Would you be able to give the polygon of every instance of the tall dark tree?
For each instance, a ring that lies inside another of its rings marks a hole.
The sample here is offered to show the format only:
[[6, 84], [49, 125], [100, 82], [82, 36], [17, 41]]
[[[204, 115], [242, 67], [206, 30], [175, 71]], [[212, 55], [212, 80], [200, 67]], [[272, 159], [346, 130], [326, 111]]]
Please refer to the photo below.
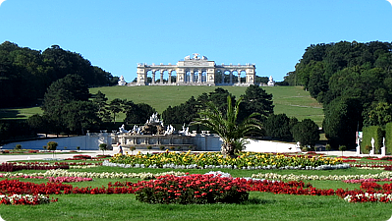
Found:
[[335, 99], [329, 104], [325, 110], [325, 117], [323, 123], [323, 128], [327, 139], [331, 146], [335, 149], [337, 149], [339, 145], [345, 145], [349, 148], [355, 147], [356, 137], [355, 133], [358, 128], [361, 128], [362, 120], [361, 113], [362, 111], [360, 103], [357, 99], [349, 98], [344, 99]]
[[144, 124], [147, 119], [149, 119], [150, 116], [156, 112], [156, 111], [154, 108], [147, 104], [143, 103], [139, 103], [131, 106], [131, 108], [127, 109], [126, 112], [126, 117], [124, 121], [125, 123], [129, 125], [132, 124]]
[[90, 101], [72, 101], [66, 104], [65, 104], [63, 110], [62, 108], [62, 113], [61, 117], [67, 129], [72, 133], [81, 134], [85, 134], [86, 130], [99, 130], [100, 120], [96, 113], [97, 113], [97, 106]]
[[314, 147], [317, 142], [319, 141], [320, 137], [320, 133], [318, 125], [313, 121], [309, 119], [304, 119], [304, 120], [300, 122], [293, 126], [292, 131], [293, 137], [295, 141], [299, 141], [302, 145], [308, 145], [312, 147]]
[[273, 109], [274, 107], [272, 98], [272, 94], [268, 94], [265, 90], [260, 87], [255, 85], [251, 85], [246, 89], [245, 94], [241, 96], [243, 102], [242, 102], [240, 107], [241, 109], [239, 118], [240, 120], [245, 118], [251, 114], [255, 112], [260, 114], [257, 118], [258, 120], [263, 121], [270, 115], [274, 113]]
[[290, 119], [286, 114], [273, 114], [268, 117], [268, 118], [264, 123], [264, 127], [266, 131], [266, 135], [271, 138], [281, 140], [292, 141], [293, 139], [292, 133], [291, 131], [293, 127], [297, 122], [298, 120], [295, 118]]

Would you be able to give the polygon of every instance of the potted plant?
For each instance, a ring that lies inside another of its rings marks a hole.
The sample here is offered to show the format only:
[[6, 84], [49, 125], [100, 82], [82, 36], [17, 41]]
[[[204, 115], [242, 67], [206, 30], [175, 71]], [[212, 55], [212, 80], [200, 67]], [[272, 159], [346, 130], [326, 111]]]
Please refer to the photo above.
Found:
[[107, 150], [107, 144], [106, 143], [103, 143], [99, 144], [99, 149], [103, 151], [103, 155], [104, 155], [104, 151]]

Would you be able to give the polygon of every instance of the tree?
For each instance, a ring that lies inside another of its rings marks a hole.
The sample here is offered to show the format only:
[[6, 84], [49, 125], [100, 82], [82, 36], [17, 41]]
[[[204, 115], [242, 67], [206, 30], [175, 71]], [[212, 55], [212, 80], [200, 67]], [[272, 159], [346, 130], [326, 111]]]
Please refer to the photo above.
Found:
[[234, 156], [235, 147], [240, 143], [244, 136], [252, 132], [258, 131], [261, 133], [262, 126], [258, 120], [253, 118], [259, 114], [253, 113], [243, 120], [244, 121], [238, 122], [237, 120], [240, 109], [239, 107], [241, 102], [240, 98], [233, 107], [232, 102], [232, 98], [229, 96], [227, 96], [227, 103], [226, 112], [223, 114], [219, 107], [211, 102], [206, 103], [207, 109], [203, 110], [199, 112], [200, 118], [196, 118], [192, 124], [202, 125], [208, 128], [216, 133], [220, 136], [223, 141], [221, 148], [222, 155], [227, 156]]
[[53, 158], [54, 156], [55, 150], [57, 149], [58, 143], [54, 141], [49, 141], [47, 144], [47, 150], [49, 150], [53, 151]]
[[63, 114], [68, 111], [63, 109], [67, 107], [69, 108], [68, 104], [74, 101], [87, 101], [90, 96], [87, 85], [84, 82], [83, 78], [77, 75], [67, 75], [67, 76], [52, 83], [45, 94], [43, 104], [41, 108], [44, 112], [43, 114], [49, 125], [50, 130], [58, 135], [61, 132], [65, 132], [67, 127], [64, 121]]
[[217, 106], [219, 110], [223, 113], [225, 113], [227, 109], [227, 96], [230, 96], [232, 100], [231, 99], [231, 103], [235, 103], [235, 96], [232, 95], [229, 91], [219, 87], [213, 91], [208, 94], [206, 93], [201, 94], [197, 99], [199, 103], [201, 109], [206, 108], [208, 108], [206, 104], [207, 102], [211, 102], [216, 106]]
[[264, 127], [266, 131], [266, 135], [274, 139], [290, 141], [294, 140], [293, 139], [292, 133], [291, 131], [293, 127], [298, 121], [295, 117], [290, 119], [286, 114], [271, 114], [267, 119], [264, 124]]
[[162, 117], [165, 123], [168, 124], [184, 124], [182, 123], [189, 124], [194, 119], [198, 117], [198, 112], [200, 108], [200, 103], [192, 96], [191, 98], [186, 101], [186, 102], [174, 107], [169, 106], [166, 110], [162, 112]]
[[126, 103], [126, 99], [124, 100], [118, 98], [115, 98], [109, 103], [108, 107], [108, 111], [110, 111], [113, 116], [112, 117], [113, 123], [117, 122], [116, 121], [116, 118], [120, 112], [123, 112], [123, 105], [125, 101]]
[[323, 123], [323, 127], [325, 135], [333, 149], [337, 149], [339, 145], [345, 145], [349, 148], [355, 147], [356, 139], [356, 131], [358, 127], [361, 128], [361, 121], [362, 123], [361, 114], [361, 104], [357, 99], [351, 98], [334, 99], [324, 110], [325, 116]]
[[133, 104], [130, 108], [126, 110], [126, 117], [124, 121], [127, 124], [141, 124], [145, 123], [146, 119], [148, 119], [151, 115], [155, 113], [156, 111], [154, 108], [147, 104], [143, 103], [138, 103], [140, 104]]
[[86, 130], [98, 129], [101, 122], [97, 114], [97, 106], [90, 101], [73, 101], [63, 106], [62, 112], [62, 121], [67, 129], [71, 132], [78, 134], [85, 134]]
[[241, 96], [243, 101], [240, 106], [241, 110], [239, 120], [243, 119], [250, 114], [255, 112], [261, 114], [257, 117], [260, 121], [264, 121], [269, 115], [273, 114], [273, 109], [274, 107], [272, 99], [272, 94], [268, 94], [265, 90], [258, 86], [254, 85], [250, 85], [246, 90], [244, 95]]
[[99, 149], [103, 151], [103, 155], [104, 155], [104, 151], [107, 150], [107, 144], [106, 143], [103, 143], [99, 144]]
[[317, 124], [311, 120], [309, 119], [304, 119], [303, 121], [296, 124], [292, 129], [293, 136], [295, 141], [299, 141], [302, 145], [309, 145], [313, 148], [318, 141], [319, 141], [320, 135], [319, 128]]
[[384, 128], [387, 123], [392, 122], [392, 104], [391, 104], [384, 102], [379, 102], [381, 103], [374, 104], [365, 110], [363, 115], [364, 119], [364, 126], [380, 126]]

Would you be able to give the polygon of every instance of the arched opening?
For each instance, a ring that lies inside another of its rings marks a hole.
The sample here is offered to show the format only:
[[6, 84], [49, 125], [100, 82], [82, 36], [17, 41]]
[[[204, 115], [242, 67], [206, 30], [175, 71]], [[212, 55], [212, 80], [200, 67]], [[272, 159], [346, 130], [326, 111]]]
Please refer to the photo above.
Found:
[[[147, 76], [146, 83], [148, 84], [152, 84], [153, 80], [152, 78], [156, 76], [153, 76], [153, 71], [152, 70], [148, 70], [146, 73], [148, 74], [146, 74]], [[155, 79], [154, 80], [155, 82]]]
[[172, 71], [171, 74], [171, 81], [169, 81], [169, 85], [171, 82], [171, 84], [175, 84], [177, 81], [177, 72], [176, 71]]
[[239, 80], [240, 78], [240, 82], [238, 82], [243, 84], [246, 83], [246, 72], [243, 70], [239, 71], [238, 73], [240, 77]]

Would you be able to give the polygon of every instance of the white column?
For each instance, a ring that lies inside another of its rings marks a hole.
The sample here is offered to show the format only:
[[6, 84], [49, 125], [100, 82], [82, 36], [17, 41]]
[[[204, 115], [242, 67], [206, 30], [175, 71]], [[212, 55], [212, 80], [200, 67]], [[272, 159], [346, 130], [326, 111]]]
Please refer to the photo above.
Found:
[[190, 83], [193, 83], [194, 79], [193, 80], [194, 76], [194, 72], [192, 71], [190, 71]]
[[155, 72], [157, 71], [152, 71], [152, 84], [155, 84]]
[[160, 70], [160, 84], [163, 84], [163, 70]]
[[202, 70], [199, 70], [198, 73], [198, 83], [201, 83], [202, 81]]
[[169, 84], [173, 83], [171, 81], [171, 75], [172, 71], [168, 71], [168, 77], [169, 75], [168, 80], [168, 84]]
[[225, 73], [224, 75], [225, 72], [221, 72], [222, 74], [222, 84], [224, 84], [224, 80], [225, 76], [224, 78]]
[[238, 75], [238, 84], [241, 84], [241, 71], [237, 71]]
[[233, 73], [234, 72], [230, 71], [230, 76], [229, 74], [230, 78], [230, 84], [234, 83], [233, 82]]

